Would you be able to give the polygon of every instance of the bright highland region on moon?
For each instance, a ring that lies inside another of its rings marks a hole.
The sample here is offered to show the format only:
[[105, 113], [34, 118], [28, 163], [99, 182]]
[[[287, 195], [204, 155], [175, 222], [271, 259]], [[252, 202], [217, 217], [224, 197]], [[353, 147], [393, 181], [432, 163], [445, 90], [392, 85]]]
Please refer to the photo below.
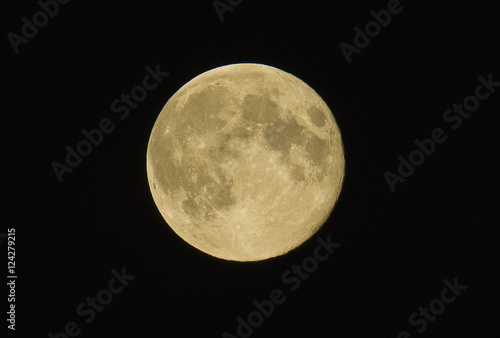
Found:
[[234, 64], [213, 69], [194, 78], [175, 93], [165, 105], [153, 127], [147, 150], [147, 174], [153, 198], [164, 219], [181, 238], [201, 251], [222, 259], [241, 261], [257, 261], [284, 254], [300, 245], [314, 234], [328, 218], [339, 195], [344, 175], [344, 156], [340, 132], [331, 112], [319, 95], [297, 77], [273, 67], [257, 64]]

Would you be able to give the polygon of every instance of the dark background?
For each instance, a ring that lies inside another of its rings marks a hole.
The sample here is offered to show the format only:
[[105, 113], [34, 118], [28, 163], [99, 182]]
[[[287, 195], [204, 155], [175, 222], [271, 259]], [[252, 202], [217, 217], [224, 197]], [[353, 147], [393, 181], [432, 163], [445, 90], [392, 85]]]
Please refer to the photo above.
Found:
[[[267, 299], [272, 289], [283, 289], [287, 298], [251, 337], [395, 337], [404, 329], [414, 337], [500, 337], [498, 261], [494, 252], [498, 244], [498, 148], [494, 143], [498, 134], [500, 90], [484, 102], [455, 132], [441, 119], [444, 111], [473, 93], [480, 75], [500, 81], [498, 6], [496, 2], [402, 1], [403, 11], [348, 64], [338, 45], [343, 41], [353, 45], [354, 26], [362, 27], [372, 19], [369, 11], [386, 9], [387, 1], [362, 1], [305, 2], [245, 0], [221, 22], [211, 2], [70, 1], [15, 55], [6, 35], [9, 31], [20, 35], [23, 15], [29, 18], [40, 9], [35, 0], [11, 3], [3, 11], [3, 89], [2, 138], [4, 214], [3, 234], [7, 228], [16, 228], [17, 299], [16, 335], [6, 329], [6, 336], [41, 337], [64, 330], [65, 323], [76, 320], [82, 330], [78, 337], [221, 337], [226, 330], [236, 336], [237, 316], [247, 317], [254, 308], [252, 301]], [[317, 235], [342, 244], [294, 293], [281, 280], [282, 273], [312, 254], [316, 244], [314, 237], [287, 255], [256, 263], [239, 263], [216, 259], [189, 246], [166, 225], [151, 197], [146, 176], [145, 159], [149, 133], [164, 103], [184, 84], [197, 75], [218, 66], [242, 62], [264, 63], [288, 71], [312, 86], [331, 108], [342, 132], [346, 161], [345, 179], [340, 198], [330, 218]], [[64, 162], [67, 144], [73, 147], [82, 139], [81, 129], [94, 129], [104, 117], [112, 119], [116, 129], [59, 184], [50, 164], [54, 161]], [[392, 193], [383, 177], [386, 170], [397, 173], [398, 155], [406, 156], [416, 148], [412, 140], [428, 138], [434, 128], [444, 128], [449, 138]], [[122, 270], [137, 277], [88, 325], [75, 313], [76, 306], [108, 285], [112, 269]], [[110, 109], [110, 103], [142, 82], [146, 65], [171, 73], [123, 122]], [[440, 295], [444, 279], [469, 286], [421, 335], [408, 322], [408, 316]], [[7, 288], [3, 288], [1, 313], [8, 311]]]

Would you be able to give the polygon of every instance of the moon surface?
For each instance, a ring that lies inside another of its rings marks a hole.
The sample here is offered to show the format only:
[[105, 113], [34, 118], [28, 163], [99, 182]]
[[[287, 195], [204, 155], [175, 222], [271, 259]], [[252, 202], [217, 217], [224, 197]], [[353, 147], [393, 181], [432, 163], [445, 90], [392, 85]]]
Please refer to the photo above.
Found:
[[297, 77], [276, 68], [260, 64], [244, 63], [219, 67], [201, 74], [184, 85], [169, 99], [156, 120], [150, 136], [147, 151], [147, 176], [153, 198], [162, 216], [175, 233], [194, 247], [208, 254], [222, 259], [238, 261], [256, 261], [282, 255], [297, 247], [314, 235], [328, 218], [339, 196], [344, 176], [345, 161], [340, 131], [328, 106], [315, 91]]

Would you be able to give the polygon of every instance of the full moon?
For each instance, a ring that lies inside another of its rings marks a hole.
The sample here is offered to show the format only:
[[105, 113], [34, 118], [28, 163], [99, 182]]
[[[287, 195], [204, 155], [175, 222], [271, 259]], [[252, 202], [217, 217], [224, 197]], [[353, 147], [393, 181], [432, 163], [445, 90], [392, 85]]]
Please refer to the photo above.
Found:
[[258, 261], [285, 254], [300, 245], [316, 233], [330, 215], [339, 196], [344, 176], [345, 161], [340, 131], [328, 106], [314, 90], [298, 78], [277, 68], [260, 64], [245, 63], [223, 66], [210, 70], [194, 78], [179, 89], [168, 101], [158, 116], [151, 133], [147, 150], [147, 173], [149, 185], [154, 201], [164, 219], [177, 235], [199, 250], [221, 259], [237, 261]]

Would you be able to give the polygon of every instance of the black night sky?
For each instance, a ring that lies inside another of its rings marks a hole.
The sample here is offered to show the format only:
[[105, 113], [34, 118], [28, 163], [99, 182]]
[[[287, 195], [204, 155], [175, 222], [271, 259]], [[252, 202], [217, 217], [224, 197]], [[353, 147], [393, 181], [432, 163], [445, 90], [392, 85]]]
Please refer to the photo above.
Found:
[[[15, 302], [9, 302], [8, 238], [0, 238], [4, 283], [1, 309], [3, 337], [118, 337], [268, 337], [272, 338], [417, 337], [498, 337], [500, 333], [498, 241], [498, 132], [500, 108], [500, 52], [498, 2], [400, 0], [308, 2], [239, 0], [203, 1], [30, 1], [4, 3], [3, 18], [3, 95], [2, 134], [4, 217], [2, 235], [15, 228]], [[340, 197], [329, 219], [315, 236], [288, 254], [261, 262], [243, 263], [220, 260], [192, 248], [168, 227], [153, 201], [146, 176], [146, 148], [151, 129], [164, 104], [182, 85], [201, 73], [219, 66], [240, 62], [262, 63], [290, 72], [314, 88], [332, 110], [342, 133], [346, 163], [345, 179]], [[108, 132], [60, 181], [54, 171], [53, 161], [66, 165], [67, 147], [75, 149], [87, 131], [100, 127]], [[164, 74], [142, 102], [130, 105], [127, 113], [112, 111], [113, 102], [142, 83], [149, 70], [158, 68]], [[340, 245], [310, 273], [294, 274], [294, 265], [301, 266], [327, 238]], [[10, 305], [15, 304], [15, 332], [7, 327]], [[266, 305], [274, 297], [273, 310], [259, 315], [257, 302]], [[416, 143], [428, 146], [425, 155]]]

